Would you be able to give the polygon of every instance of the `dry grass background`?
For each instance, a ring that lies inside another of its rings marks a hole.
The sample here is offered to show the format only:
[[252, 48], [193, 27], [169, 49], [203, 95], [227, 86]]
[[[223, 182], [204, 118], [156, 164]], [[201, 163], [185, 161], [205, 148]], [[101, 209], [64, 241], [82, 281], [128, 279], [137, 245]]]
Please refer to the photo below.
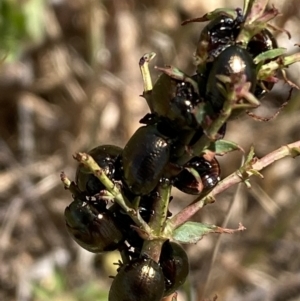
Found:
[[[104, 300], [115, 269], [111, 264], [117, 258], [109, 256], [95, 256], [84, 251], [72, 242], [65, 229], [63, 214], [64, 209], [71, 201], [70, 194], [63, 189], [58, 176], [63, 169], [72, 179], [76, 166], [71, 155], [77, 151], [85, 151], [102, 144], [115, 144], [122, 147], [139, 125], [138, 121], [148, 110], [145, 101], [141, 98], [142, 84], [138, 63], [140, 57], [146, 52], [155, 51], [157, 55], [154, 65], [172, 64], [191, 74], [194, 70], [192, 57], [202, 24], [196, 24], [180, 27], [181, 20], [201, 15], [218, 7], [242, 7], [242, 1], [158, 0], [150, 1], [124, 0], [54, 0], [46, 2], [34, 0], [39, 6], [38, 14], [41, 20], [42, 37], [34, 42], [26, 41], [19, 45], [20, 54], [17, 60], [3, 63], [0, 68], [0, 295], [1, 301], [58, 300]], [[218, 295], [218, 301], [273, 301], [300, 300], [300, 159], [284, 159], [263, 171], [265, 179], [252, 179], [253, 187], [251, 191], [242, 186], [232, 188], [217, 197], [217, 202], [204, 208], [194, 219], [235, 228], [241, 221], [248, 231], [230, 236], [209, 235], [197, 244], [186, 247], [191, 261], [190, 279], [177, 299], [202, 301]], [[299, 93], [295, 91], [289, 104], [277, 118], [267, 123], [257, 122], [245, 116], [228, 124], [227, 139], [237, 142], [247, 151], [253, 143], [258, 156], [262, 156], [284, 144], [300, 140], [300, 104]], [[297, 50], [293, 45], [300, 42], [299, 22], [300, 12], [298, 0], [282, 1], [271, 1], [284, 15], [276, 19], [276, 24], [289, 30], [293, 37], [291, 41], [283, 34], [278, 35], [279, 45], [288, 48], [290, 52]], [[264, 116], [271, 115], [287, 97], [287, 87], [281, 84], [268, 97], [259, 113]], [[242, 155], [237, 153], [220, 158], [223, 177], [238, 168]], [[189, 197], [174, 190], [174, 212], [189, 202]], [[289, 76], [299, 84], [299, 63], [289, 69]], [[30, 1], [18, 1], [21, 7]], [[158, 75], [153, 69], [153, 79]]]

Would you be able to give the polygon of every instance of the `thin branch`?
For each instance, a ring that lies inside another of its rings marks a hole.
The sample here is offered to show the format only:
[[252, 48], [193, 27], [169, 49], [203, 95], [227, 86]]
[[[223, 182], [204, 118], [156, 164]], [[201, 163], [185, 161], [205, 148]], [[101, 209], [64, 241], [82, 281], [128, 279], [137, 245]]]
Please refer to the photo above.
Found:
[[215, 198], [213, 197], [232, 186], [241, 182], [246, 182], [253, 175], [259, 175], [259, 171], [263, 170], [264, 168], [281, 159], [290, 156], [294, 158], [300, 155], [300, 140], [293, 143], [283, 146], [276, 150], [259, 159], [255, 157], [249, 162], [247, 162], [237, 171], [233, 173], [224, 179], [207, 195], [203, 198], [197, 199], [192, 203], [168, 221], [168, 227], [175, 229], [184, 223], [188, 220], [197, 212], [206, 205], [214, 202]]
[[103, 169], [101, 169], [95, 160], [89, 155], [85, 153], [77, 153], [74, 155], [74, 159], [83, 164], [99, 179], [106, 188], [109, 193], [114, 199], [131, 218], [135, 223], [139, 227], [149, 235], [151, 234], [151, 230], [147, 223], [143, 220], [136, 210], [133, 209], [131, 204], [124, 198], [120, 190], [115, 183], [112, 182], [106, 175]]

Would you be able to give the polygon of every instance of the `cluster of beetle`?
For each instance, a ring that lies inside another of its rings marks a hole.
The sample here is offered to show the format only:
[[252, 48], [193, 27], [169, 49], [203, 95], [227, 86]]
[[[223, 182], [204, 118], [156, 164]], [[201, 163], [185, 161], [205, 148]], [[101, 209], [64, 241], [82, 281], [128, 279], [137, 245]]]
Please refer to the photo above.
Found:
[[[202, 59], [201, 66], [193, 76], [179, 79], [165, 72], [161, 75], [150, 92], [152, 99], [150, 106], [151, 112], [140, 121], [143, 125], [134, 133], [123, 149], [112, 145], [101, 145], [88, 152], [112, 181], [120, 186], [122, 193], [129, 201], [140, 196], [139, 213], [147, 224], [154, 213], [152, 206], [154, 199], [158, 197], [157, 185], [165, 180], [185, 193], [196, 195], [208, 193], [220, 181], [220, 169], [217, 159], [194, 154], [188, 162], [182, 165], [178, 164], [180, 158], [206, 133], [196, 119], [193, 111], [199, 104], [203, 104], [208, 117], [212, 120], [221, 113], [225, 98], [218, 86], [217, 75], [245, 74], [247, 82], [251, 83], [250, 91], [259, 99], [272, 88], [273, 83], [265, 81], [258, 82], [256, 76], [256, 67], [252, 59], [257, 55], [270, 49], [277, 48], [277, 44], [272, 34], [266, 29], [253, 36], [245, 48], [235, 42], [244, 21], [244, 15], [237, 9], [236, 18], [220, 15], [210, 21], [201, 32], [196, 54]], [[132, 227], [133, 222], [117, 203], [108, 206], [107, 201], [101, 197], [101, 191], [105, 190], [105, 185], [80, 163], [77, 170], [75, 184], [80, 192], [73, 196], [74, 200], [65, 210], [65, 218], [68, 232], [79, 245], [90, 252], [98, 253], [115, 250], [127, 250], [131, 261], [118, 267], [118, 273], [114, 279], [109, 294], [109, 301], [134, 300], [155, 301], [174, 292], [185, 280], [189, 272], [188, 256], [179, 244], [169, 241], [163, 244], [159, 261], [157, 262], [141, 253], [144, 241]], [[225, 135], [226, 125], [224, 124], [218, 132], [218, 140]]]

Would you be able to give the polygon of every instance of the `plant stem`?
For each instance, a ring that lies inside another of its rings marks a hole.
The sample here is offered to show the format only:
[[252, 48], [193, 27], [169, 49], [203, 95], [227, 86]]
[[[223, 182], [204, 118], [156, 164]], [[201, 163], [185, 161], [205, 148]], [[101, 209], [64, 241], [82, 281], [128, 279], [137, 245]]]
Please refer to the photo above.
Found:
[[149, 225], [153, 231], [153, 235], [159, 237], [161, 234], [164, 227], [166, 221], [169, 204], [169, 202], [171, 191], [171, 186], [172, 185], [168, 184], [161, 183], [158, 188], [158, 194], [157, 198], [154, 203], [154, 207], [153, 209], [155, 213], [150, 220]]
[[166, 221], [169, 204], [169, 202], [171, 191], [171, 186], [169, 182], [162, 179], [162, 183], [159, 184], [156, 198], [154, 200], [154, 205], [153, 209], [155, 213], [151, 218], [149, 222], [149, 226], [152, 230], [153, 237], [158, 237], [158, 239], [150, 240], [145, 240], [144, 245], [143, 243], [142, 253], [147, 255], [157, 262], [159, 261], [161, 250], [162, 245], [166, 239], [161, 238], [165, 225]]
[[258, 73], [257, 76], [258, 79], [262, 80], [269, 77], [272, 72], [288, 67], [288, 66], [300, 61], [300, 53], [296, 53], [291, 55], [283, 57], [282, 58], [281, 60], [277, 60], [269, 62], [270, 63], [265, 64], [260, 68]]
[[157, 55], [153, 52], [149, 53], [144, 54], [142, 58], [140, 59], [139, 64], [142, 76], [143, 81], [144, 91], [145, 92], [151, 91], [153, 87], [150, 73], [149, 68], [149, 62]]
[[[247, 166], [242, 166], [241, 169], [233, 173], [221, 181], [219, 183], [210, 193], [203, 198], [197, 199], [168, 221], [167, 222], [168, 228], [174, 229], [178, 227], [190, 219], [196, 212], [202, 208], [207, 204], [214, 202], [214, 196], [234, 185], [247, 180], [253, 175], [257, 175], [257, 173], [266, 167], [279, 160], [285, 157], [290, 156], [294, 158], [300, 155], [300, 140], [293, 143], [283, 146], [276, 150], [268, 154], [260, 159], [256, 158], [252, 159], [250, 163], [247, 163]], [[240, 171], [240, 170], [244, 170], [243, 176]]]
[[247, 15], [253, 4], [253, 0], [244, 0], [243, 10], [243, 14], [246, 15]]
[[[200, 154], [207, 148], [208, 148], [212, 141], [215, 141], [219, 131], [222, 126], [228, 119], [231, 115], [233, 106], [236, 101], [236, 94], [232, 91], [228, 91], [227, 97], [222, 110], [218, 116], [205, 131], [205, 133], [193, 146], [190, 151], [181, 156], [177, 163], [177, 164], [182, 165], [186, 163], [191, 157], [191, 154]], [[197, 111], [194, 115], [197, 116]], [[200, 110], [204, 110], [201, 107]]]
[[85, 153], [77, 153], [74, 155], [74, 159], [75, 159], [86, 166], [103, 184], [114, 199], [131, 218], [135, 223], [139, 227], [149, 235], [151, 234], [151, 229], [148, 225], [140, 216], [135, 209], [132, 208], [130, 203], [124, 198], [120, 190], [115, 183], [114, 183], [108, 178], [103, 170], [99, 166], [95, 160], [89, 155]]

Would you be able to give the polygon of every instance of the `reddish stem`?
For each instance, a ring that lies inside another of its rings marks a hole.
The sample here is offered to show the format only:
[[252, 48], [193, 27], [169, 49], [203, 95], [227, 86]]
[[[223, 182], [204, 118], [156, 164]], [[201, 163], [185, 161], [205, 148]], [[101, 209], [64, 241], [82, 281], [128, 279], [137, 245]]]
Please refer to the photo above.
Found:
[[268, 154], [260, 159], [256, 158], [253, 159], [251, 164], [248, 165], [245, 174], [241, 175], [240, 171], [236, 171], [224, 179], [205, 197], [201, 199], [197, 199], [169, 220], [169, 226], [174, 229], [178, 227], [187, 221], [199, 210], [207, 204], [214, 202], [214, 196], [225, 190], [231, 186], [247, 180], [253, 175], [276, 161], [288, 156], [296, 157], [296, 156], [300, 155], [300, 141], [296, 141], [296, 142], [283, 146], [276, 150]]

